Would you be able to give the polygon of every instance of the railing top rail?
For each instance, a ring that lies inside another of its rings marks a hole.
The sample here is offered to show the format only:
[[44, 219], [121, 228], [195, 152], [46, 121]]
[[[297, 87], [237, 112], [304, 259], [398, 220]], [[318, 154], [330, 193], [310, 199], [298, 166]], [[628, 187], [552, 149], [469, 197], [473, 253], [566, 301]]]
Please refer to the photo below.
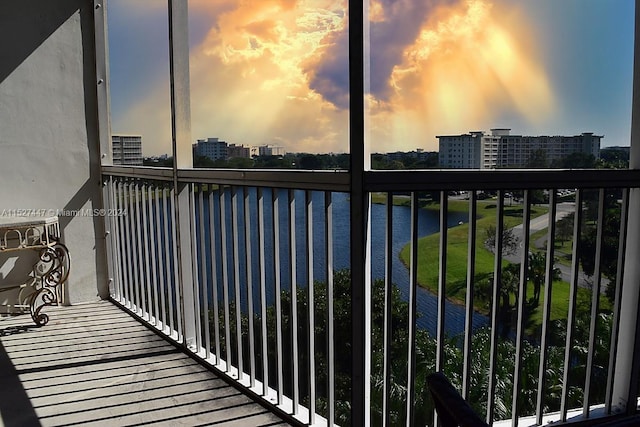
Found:
[[[365, 172], [364, 180], [366, 189], [371, 192], [402, 191], [465, 190], [583, 188], [640, 188], [640, 170], [630, 169], [505, 169], [491, 170], [457, 169], [455, 170], [378, 170]], [[314, 170], [248, 169], [178, 169], [178, 181], [231, 185], [348, 192], [351, 174], [344, 170]], [[153, 167], [102, 166], [104, 175], [164, 181], [172, 181], [172, 169]]]
[[227, 185], [237, 185], [263, 187], [302, 189], [326, 191], [349, 192], [350, 175], [346, 170], [319, 170], [315, 171], [301, 170], [261, 169], [179, 169], [178, 174], [178, 181], [208, 183]]
[[142, 166], [102, 166], [102, 175], [124, 177], [141, 179], [145, 179], [163, 181], [171, 181], [173, 178], [173, 172], [171, 168]]
[[484, 190], [507, 189], [513, 190], [528, 189], [585, 188], [633, 188], [640, 187], [640, 170], [624, 169], [511, 169], [486, 170], [458, 169], [454, 170], [379, 170], [366, 172], [365, 177], [366, 190], [373, 192], [383, 191], [418, 191], [441, 190]]
[[[192, 182], [223, 185], [230, 185], [317, 190], [322, 191], [330, 191], [349, 192], [350, 175], [346, 170], [319, 170], [315, 171], [303, 170], [259, 169], [206, 169], [178, 169], [178, 178], [179, 182]], [[171, 168], [136, 166], [103, 166], [102, 173], [108, 176], [116, 176], [140, 179], [159, 180], [171, 181], [173, 177]]]

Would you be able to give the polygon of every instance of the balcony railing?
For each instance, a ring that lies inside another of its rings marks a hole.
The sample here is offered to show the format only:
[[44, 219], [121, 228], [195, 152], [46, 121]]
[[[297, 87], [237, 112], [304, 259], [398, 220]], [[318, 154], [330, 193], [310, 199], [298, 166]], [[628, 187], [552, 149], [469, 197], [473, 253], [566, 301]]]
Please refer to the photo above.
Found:
[[[340, 172], [179, 170], [175, 178], [169, 169], [104, 167], [104, 198], [107, 209], [108, 244], [112, 299], [198, 357], [279, 412], [303, 424], [348, 424], [355, 398], [365, 402], [373, 424], [388, 425], [433, 423], [434, 411], [427, 394], [425, 375], [442, 370], [478, 413], [491, 422], [533, 417], [539, 425], [551, 419], [568, 420], [577, 410], [586, 418], [612, 413], [624, 266], [630, 190], [640, 183], [637, 171], [420, 171], [367, 172], [364, 176], [366, 196], [365, 224], [354, 224], [350, 202], [350, 173]], [[358, 244], [366, 253], [365, 301], [352, 300], [351, 251]], [[366, 395], [351, 395], [355, 372], [351, 354], [368, 354], [361, 362], [369, 374]], [[352, 311], [365, 310], [365, 337], [352, 337]], [[352, 226], [365, 226], [366, 241], [349, 242]]]

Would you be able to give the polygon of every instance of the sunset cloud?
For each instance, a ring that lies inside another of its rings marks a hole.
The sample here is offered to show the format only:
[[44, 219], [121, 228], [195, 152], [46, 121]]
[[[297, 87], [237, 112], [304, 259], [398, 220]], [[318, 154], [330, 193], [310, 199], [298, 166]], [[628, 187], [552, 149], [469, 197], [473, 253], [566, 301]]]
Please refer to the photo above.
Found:
[[489, 3], [481, 0], [467, 1], [463, 7], [451, 7], [436, 11], [431, 19], [424, 25], [415, 41], [404, 49], [402, 61], [394, 66], [391, 78], [394, 94], [393, 102], [424, 110], [427, 115], [435, 114], [453, 124], [469, 122], [495, 114], [496, 107], [514, 109], [533, 122], [548, 115], [553, 107], [553, 94], [543, 69], [530, 50], [523, 49], [522, 38], [506, 29], [497, 18], [505, 15]]
[[[209, 26], [200, 41], [191, 48], [192, 126], [193, 138], [219, 137], [231, 143], [250, 145], [269, 143], [283, 145], [288, 151], [339, 152], [348, 150], [348, 41], [346, 0], [193, 0], [189, 2], [190, 14]], [[450, 1], [371, 0], [370, 91], [368, 98], [372, 151], [410, 150], [417, 148], [434, 149], [435, 135], [489, 127], [505, 112], [518, 115], [530, 122], [542, 120], [555, 109], [553, 91], [542, 64], [535, 56], [533, 38], [526, 33], [522, 15], [511, 13], [501, 4], [487, 0]], [[127, 129], [167, 115], [158, 107], [167, 97], [157, 90], [131, 107], [126, 115]], [[149, 127], [144, 140], [156, 141], [167, 132], [165, 124]]]
[[555, 103], [552, 89], [541, 63], [535, 56], [526, 34], [515, 30], [524, 26], [522, 22], [508, 22], [504, 17], [513, 16], [489, 1], [471, 0], [433, 9], [414, 40], [403, 49], [401, 59], [394, 64], [388, 80], [392, 92], [389, 96], [375, 97], [370, 114], [380, 119], [371, 121], [384, 124], [375, 127], [381, 134], [377, 138], [398, 141], [412, 141], [405, 148], [417, 147], [425, 135], [465, 132], [469, 130], [486, 128], [504, 113], [519, 115], [530, 123], [541, 122], [553, 114]]
[[238, 3], [236, 8], [220, 15], [202, 44], [193, 50], [191, 60], [193, 132], [194, 136], [218, 135], [233, 143], [254, 144], [270, 143], [284, 145], [289, 151], [347, 151], [347, 112], [336, 107], [330, 98], [310, 89], [309, 76], [305, 71], [305, 65], [316, 60], [331, 42], [333, 33], [338, 33], [344, 29], [346, 18], [343, 1], [316, 1], [312, 2], [272, 0], [261, 0]]

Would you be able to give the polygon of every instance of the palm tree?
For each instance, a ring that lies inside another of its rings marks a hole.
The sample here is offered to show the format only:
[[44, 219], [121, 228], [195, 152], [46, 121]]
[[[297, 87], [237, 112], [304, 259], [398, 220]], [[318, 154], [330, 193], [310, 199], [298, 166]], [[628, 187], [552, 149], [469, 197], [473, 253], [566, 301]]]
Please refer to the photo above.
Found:
[[[491, 294], [494, 284], [494, 277], [493, 273], [489, 274], [485, 280], [484, 284], [479, 288], [485, 288], [489, 293], [489, 310], [491, 310], [491, 305], [497, 302], [501, 321], [502, 336], [507, 337], [510, 331], [514, 309], [518, 304], [519, 274], [520, 268], [520, 264], [509, 264], [502, 268], [498, 300], [494, 302], [491, 298]], [[515, 302], [511, 305], [512, 295]]]
[[[528, 274], [527, 278], [534, 284], [534, 294], [531, 300], [535, 306], [539, 305], [541, 289], [542, 285], [545, 283], [546, 273], [546, 255], [542, 252], [530, 252], [528, 258]], [[561, 271], [555, 267], [552, 270], [552, 280], [561, 280]]]

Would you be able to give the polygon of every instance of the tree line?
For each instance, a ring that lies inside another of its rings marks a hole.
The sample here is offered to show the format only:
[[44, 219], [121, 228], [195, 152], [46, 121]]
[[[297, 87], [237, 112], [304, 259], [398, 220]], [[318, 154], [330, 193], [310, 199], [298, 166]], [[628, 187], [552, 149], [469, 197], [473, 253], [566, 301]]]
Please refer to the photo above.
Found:
[[[278, 356], [282, 358], [282, 387], [286, 396], [293, 396], [293, 358], [297, 358], [299, 368], [297, 384], [301, 403], [308, 407], [310, 382], [308, 344], [310, 339], [315, 341], [314, 369], [317, 413], [326, 417], [328, 413], [328, 363], [327, 344], [330, 339], [335, 343], [334, 370], [336, 423], [350, 426], [352, 357], [350, 275], [348, 270], [335, 271], [333, 287], [334, 301], [334, 336], [328, 336], [327, 288], [325, 283], [314, 282], [314, 336], [309, 335], [309, 302], [308, 288], [296, 288], [296, 306], [293, 307], [291, 290], [281, 291], [281, 307], [282, 353], [278, 355], [276, 329], [278, 321], [274, 305], [268, 308], [266, 334], [269, 384], [274, 388], [278, 385], [277, 366]], [[384, 342], [385, 284], [383, 280], [375, 280], [372, 291], [372, 370], [371, 375], [372, 425], [382, 425], [383, 417], [382, 409], [384, 377], [383, 366], [386, 356], [389, 363], [388, 414], [392, 425], [404, 425], [406, 421], [409, 337], [409, 305], [395, 285], [391, 285], [391, 336], [386, 347]], [[491, 331], [488, 326], [473, 331], [472, 341], [471, 376], [469, 403], [480, 416], [485, 417], [490, 374], [496, 377], [494, 420], [510, 419], [515, 365], [515, 342], [507, 334], [499, 337], [496, 372], [490, 372]], [[427, 389], [426, 377], [435, 370], [437, 342], [426, 330], [419, 329], [416, 334], [416, 375], [411, 379], [415, 392], [415, 425], [429, 425], [433, 423], [434, 406]], [[543, 392], [544, 412], [559, 411], [562, 394], [566, 332], [566, 320], [557, 320], [550, 323]], [[588, 302], [580, 302], [575, 325], [568, 388], [569, 407], [582, 407], [589, 335], [589, 317]], [[537, 340], [527, 339], [523, 343], [520, 377], [522, 386], [518, 398], [519, 416], [535, 414], [541, 349]], [[611, 327], [611, 313], [600, 313], [597, 322], [597, 337], [594, 363], [592, 403], [603, 401], [607, 373]], [[444, 373], [457, 389], [461, 390], [463, 361], [462, 336], [447, 336], [444, 347]], [[262, 360], [262, 320], [258, 314], [249, 320], [245, 309], [241, 309], [244, 367], [250, 361], [248, 323], [253, 322], [256, 361]], [[222, 356], [238, 363], [236, 335], [232, 334], [228, 348], [221, 333]], [[235, 330], [236, 307], [231, 303], [228, 329]], [[261, 363], [255, 363], [258, 381], [266, 377]], [[294, 333], [300, 349], [295, 353], [292, 346]], [[292, 316], [294, 310], [297, 316], [297, 330], [293, 330]], [[218, 313], [220, 325], [225, 325], [222, 307]]]
[[[249, 158], [236, 157], [227, 159], [214, 160], [203, 156], [195, 156], [193, 161], [196, 168], [263, 169], [293, 169], [316, 170], [348, 170], [350, 161], [348, 153], [326, 154], [298, 153], [288, 153], [282, 156], [270, 156], [266, 155]], [[559, 168], [566, 169], [589, 168], [610, 168], [615, 169], [628, 168], [629, 162], [629, 151], [622, 148], [614, 147], [609, 147], [601, 149], [599, 160], [594, 155], [577, 152], [571, 154], [560, 160], [548, 161], [545, 149], [532, 150], [526, 168]], [[439, 167], [438, 152], [408, 152], [391, 154], [375, 153], [371, 155], [371, 169], [378, 170], [432, 169]], [[159, 167], [173, 167], [173, 158], [169, 157], [164, 159], [148, 158], [143, 159], [143, 165]]]
[[[193, 160], [194, 168], [262, 169], [292, 169], [315, 170], [348, 170], [350, 165], [350, 157], [348, 153], [328, 154], [294, 153], [288, 153], [282, 156], [261, 155], [250, 158], [237, 157], [226, 159], [213, 160], [204, 156], [195, 156]], [[438, 167], [438, 152], [433, 152], [419, 154], [413, 153], [397, 154], [392, 156], [387, 154], [371, 154], [372, 169], [421, 169]], [[173, 167], [173, 157], [163, 159], [144, 158], [143, 166]]]

